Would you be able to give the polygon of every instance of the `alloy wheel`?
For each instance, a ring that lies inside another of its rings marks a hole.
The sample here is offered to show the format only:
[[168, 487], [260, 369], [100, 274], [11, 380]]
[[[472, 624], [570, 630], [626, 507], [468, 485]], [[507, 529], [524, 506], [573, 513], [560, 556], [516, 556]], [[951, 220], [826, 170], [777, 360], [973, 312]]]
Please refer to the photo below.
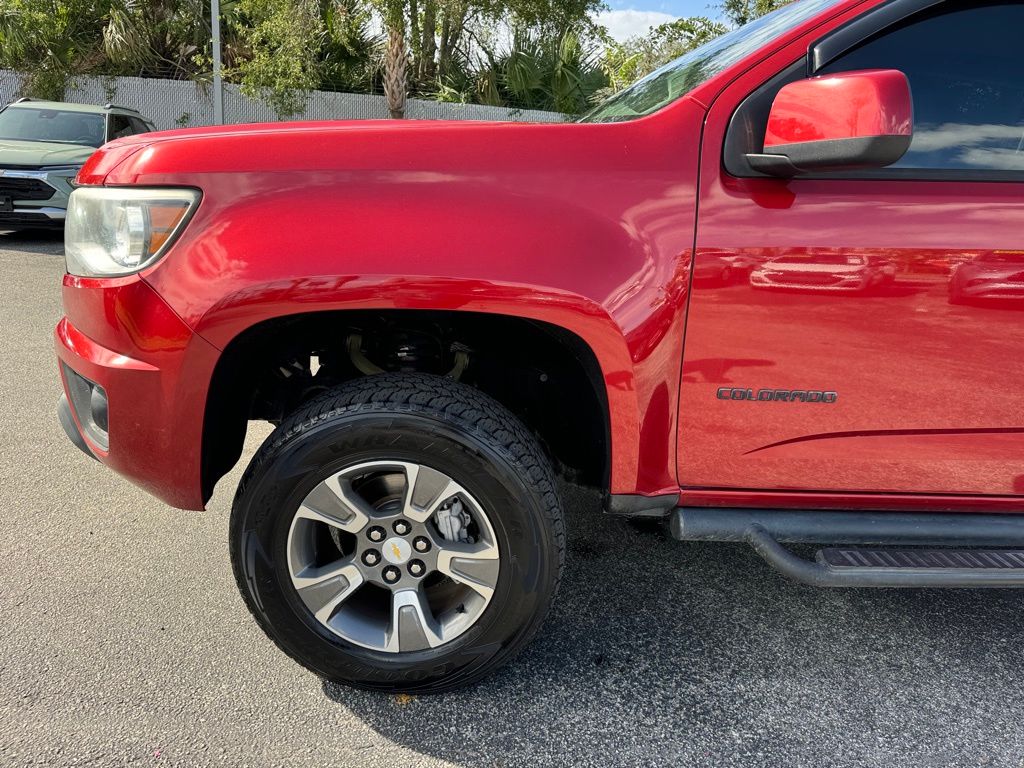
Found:
[[292, 584], [304, 605], [321, 625], [345, 640], [373, 650], [400, 653], [435, 648], [453, 640], [477, 622], [491, 601], [498, 579], [500, 559], [494, 531], [483, 509], [468, 491], [449, 476], [423, 464], [387, 460], [359, 463], [323, 479], [301, 502], [291, 522], [287, 544], [288, 566]]

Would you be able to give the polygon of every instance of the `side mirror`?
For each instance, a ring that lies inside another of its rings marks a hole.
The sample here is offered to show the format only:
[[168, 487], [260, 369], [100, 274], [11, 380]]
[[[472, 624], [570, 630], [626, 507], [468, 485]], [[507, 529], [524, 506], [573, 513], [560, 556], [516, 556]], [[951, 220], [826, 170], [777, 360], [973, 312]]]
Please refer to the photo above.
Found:
[[909, 83], [905, 75], [897, 70], [866, 70], [806, 79], [788, 84], [779, 91], [770, 111], [762, 154], [747, 154], [746, 158], [752, 168], [762, 173], [780, 177], [791, 177], [810, 172], [850, 170], [885, 167], [899, 160], [909, 148], [913, 132], [913, 107]]

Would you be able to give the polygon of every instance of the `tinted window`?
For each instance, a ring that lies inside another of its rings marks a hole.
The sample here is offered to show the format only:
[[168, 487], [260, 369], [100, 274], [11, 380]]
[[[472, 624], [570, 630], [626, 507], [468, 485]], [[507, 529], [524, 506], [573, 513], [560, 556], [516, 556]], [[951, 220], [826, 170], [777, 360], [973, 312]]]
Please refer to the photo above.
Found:
[[944, 11], [917, 18], [858, 47], [823, 69], [826, 73], [881, 68], [902, 70], [909, 78], [913, 95], [915, 124], [913, 141], [907, 154], [893, 168], [1024, 171], [1024, 62], [1021, 43], [1024, 26], [1024, 2], [984, 3], [955, 2], [943, 5]]
[[120, 114], [112, 114], [110, 117], [110, 140], [132, 135], [134, 131], [128, 117]]
[[18, 107], [13, 107], [0, 112], [0, 139], [31, 140], [84, 145], [98, 147], [103, 143], [104, 122], [101, 115], [72, 111]]
[[129, 119], [133, 133], [137, 134], [149, 132], [151, 129], [145, 122], [138, 118], [130, 117]]

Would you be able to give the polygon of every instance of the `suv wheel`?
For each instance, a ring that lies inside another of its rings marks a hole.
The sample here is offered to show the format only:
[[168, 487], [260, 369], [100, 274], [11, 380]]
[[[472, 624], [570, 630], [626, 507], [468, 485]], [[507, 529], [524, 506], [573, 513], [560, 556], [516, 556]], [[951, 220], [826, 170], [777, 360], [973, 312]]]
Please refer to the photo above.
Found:
[[357, 380], [309, 403], [280, 425], [255, 455], [235, 495], [229, 542], [237, 582], [250, 610], [265, 632], [291, 657], [326, 679], [359, 687], [395, 691], [436, 692], [472, 683], [506, 661], [535, 635], [555, 595], [564, 556], [564, 528], [550, 466], [534, 437], [500, 404], [474, 389], [443, 378], [416, 374], [384, 374]]

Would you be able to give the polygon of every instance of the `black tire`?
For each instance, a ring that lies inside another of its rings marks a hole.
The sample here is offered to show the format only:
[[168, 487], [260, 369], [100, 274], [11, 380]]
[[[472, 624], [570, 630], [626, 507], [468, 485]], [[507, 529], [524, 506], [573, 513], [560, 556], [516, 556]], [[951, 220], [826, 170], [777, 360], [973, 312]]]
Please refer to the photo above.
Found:
[[[561, 577], [565, 543], [563, 518], [550, 464], [534, 436], [501, 404], [475, 389], [441, 377], [416, 374], [383, 374], [356, 380], [311, 401], [285, 420], [267, 439], [249, 465], [235, 494], [229, 533], [232, 563], [238, 586], [251, 613], [270, 638], [288, 655], [326, 680], [366, 689], [423, 693], [444, 691], [474, 683], [507, 661], [535, 636], [553, 600]], [[287, 535], [293, 514], [306, 494], [326, 476], [354, 463], [377, 459], [428, 462], [469, 489], [486, 509], [496, 535], [501, 565], [493, 597], [478, 620], [463, 634], [438, 647], [406, 653], [380, 652], [349, 643], [323, 626], [302, 603], [291, 582], [286, 561]]]

